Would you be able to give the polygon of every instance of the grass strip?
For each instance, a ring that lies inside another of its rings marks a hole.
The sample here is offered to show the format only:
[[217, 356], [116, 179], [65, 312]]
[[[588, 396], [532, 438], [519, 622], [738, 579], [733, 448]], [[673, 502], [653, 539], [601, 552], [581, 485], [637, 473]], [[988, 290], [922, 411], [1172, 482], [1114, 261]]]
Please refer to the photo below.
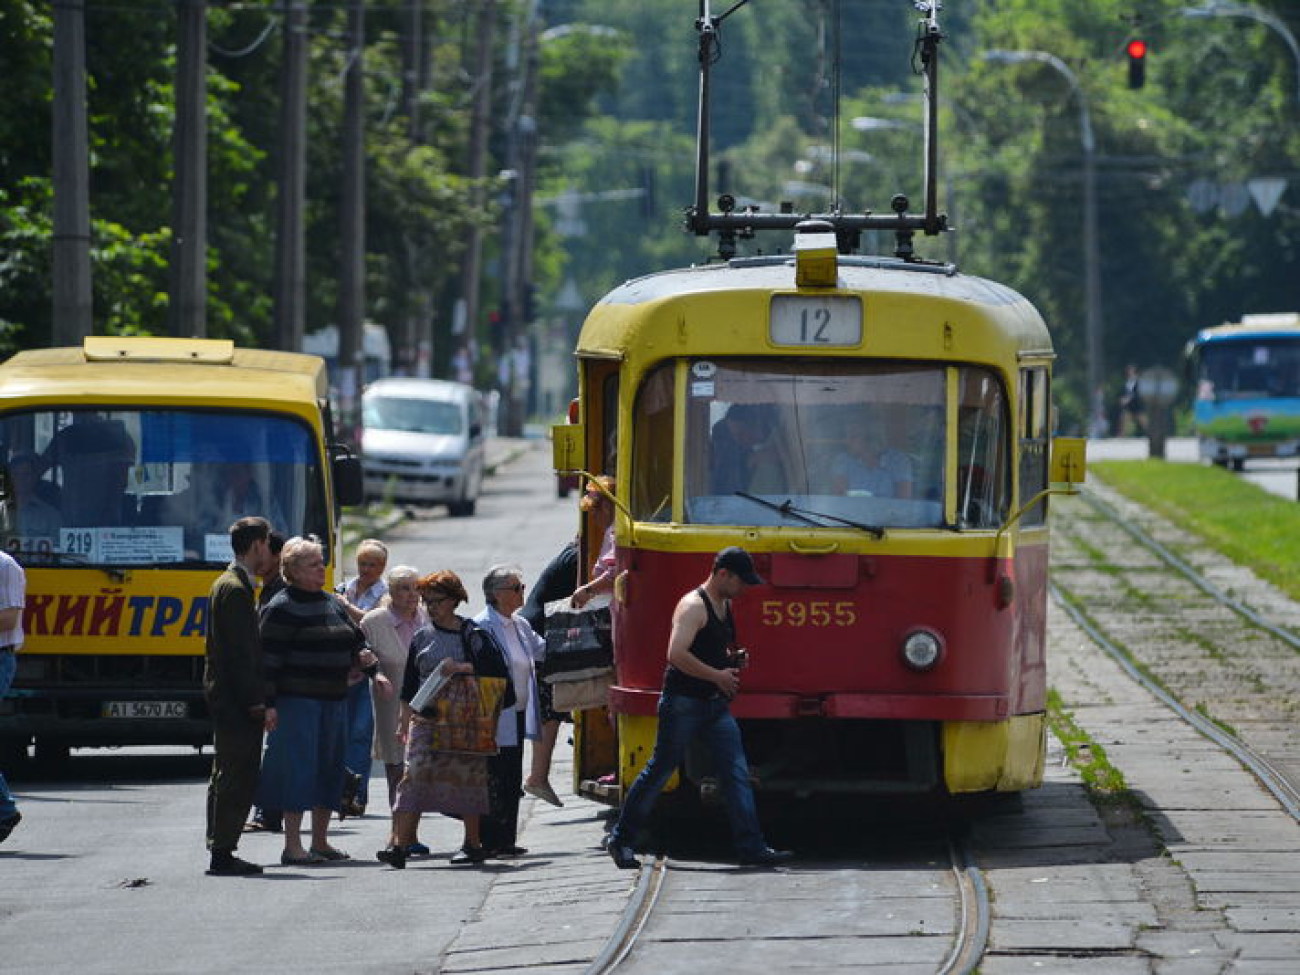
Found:
[[1246, 566], [1293, 598], [1300, 600], [1300, 504], [1288, 501], [1218, 467], [1153, 460], [1134, 461], [1102, 461], [1090, 464], [1089, 471], [1136, 502], [1151, 508], [1240, 565]]
[[1127, 804], [1133, 801], [1121, 772], [1111, 764], [1103, 746], [1093, 740], [1084, 729], [1077, 724], [1072, 713], [1065, 706], [1058, 692], [1049, 689], [1047, 704], [1047, 719], [1053, 734], [1061, 741], [1071, 765], [1078, 770], [1086, 787], [1097, 802]]

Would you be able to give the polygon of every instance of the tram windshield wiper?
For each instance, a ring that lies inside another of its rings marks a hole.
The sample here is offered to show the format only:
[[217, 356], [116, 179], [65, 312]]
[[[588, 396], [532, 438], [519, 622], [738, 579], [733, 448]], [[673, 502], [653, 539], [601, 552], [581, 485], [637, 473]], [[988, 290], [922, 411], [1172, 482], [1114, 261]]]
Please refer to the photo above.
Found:
[[817, 527], [825, 527], [825, 525], [806, 517], [796, 510], [788, 497], [783, 503], [778, 504], [767, 499], [742, 491], [734, 491], [735, 494], [783, 515], [792, 517], [807, 524]]
[[783, 515], [795, 518], [805, 523], [818, 527], [826, 527], [825, 523], [812, 520], [818, 518], [855, 528], [866, 532], [878, 539], [885, 537], [885, 530], [879, 526], [870, 525], [830, 514], [796, 506], [789, 498], [779, 504], [743, 491], [736, 491], [735, 494], [762, 505]]

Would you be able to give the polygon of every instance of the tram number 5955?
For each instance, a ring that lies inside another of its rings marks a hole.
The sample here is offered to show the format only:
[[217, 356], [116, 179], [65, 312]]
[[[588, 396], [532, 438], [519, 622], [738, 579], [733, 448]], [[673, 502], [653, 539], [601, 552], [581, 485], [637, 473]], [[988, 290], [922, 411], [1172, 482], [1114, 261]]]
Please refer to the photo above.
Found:
[[854, 625], [858, 618], [856, 606], [853, 601], [796, 601], [766, 600], [761, 603], [761, 623], [766, 626], [803, 626], [826, 627], [830, 626], [845, 627]]

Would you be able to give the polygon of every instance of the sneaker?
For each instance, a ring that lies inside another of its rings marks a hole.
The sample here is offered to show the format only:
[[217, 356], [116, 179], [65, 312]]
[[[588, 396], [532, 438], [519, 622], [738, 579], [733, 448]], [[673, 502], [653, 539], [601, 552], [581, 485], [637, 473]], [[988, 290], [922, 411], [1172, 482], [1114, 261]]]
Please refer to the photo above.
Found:
[[789, 851], [777, 850], [770, 847], [765, 847], [753, 853], [744, 855], [738, 859], [741, 866], [773, 867], [787, 862], [793, 858], [793, 853]]
[[405, 868], [407, 855], [409, 848], [406, 850], [398, 846], [390, 846], [376, 852], [376, 857], [379, 861], [387, 864], [394, 869], [401, 870]]
[[15, 811], [12, 815], [0, 821], [0, 842], [6, 840], [14, 828], [21, 822], [22, 818], [21, 814]]
[[407, 846], [405, 850], [406, 857], [427, 857], [431, 855], [431, 851], [428, 846], [420, 842], [416, 842]]
[[616, 842], [610, 842], [607, 846], [607, 851], [618, 868], [623, 869], [639, 869], [641, 865], [632, 847]]
[[244, 860], [229, 853], [221, 854], [215, 853], [211, 856], [210, 865], [206, 873], [211, 876], [248, 876], [259, 875], [263, 873], [263, 868], [259, 865]]

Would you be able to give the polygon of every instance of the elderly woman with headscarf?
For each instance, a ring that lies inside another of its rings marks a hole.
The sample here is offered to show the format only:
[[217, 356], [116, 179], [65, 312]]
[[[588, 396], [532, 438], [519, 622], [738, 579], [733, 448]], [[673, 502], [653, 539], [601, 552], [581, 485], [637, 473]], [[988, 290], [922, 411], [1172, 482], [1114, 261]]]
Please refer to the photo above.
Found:
[[[343, 712], [350, 668], [358, 664], [385, 686], [389, 686], [362, 633], [333, 594], [324, 590], [326, 571], [322, 547], [314, 538], [289, 538], [281, 553], [281, 571], [287, 585], [262, 608], [260, 626], [267, 691], [266, 707], [276, 709], [279, 722], [268, 738], [257, 796], [258, 807], [283, 810], [284, 848], [281, 859], [283, 865], [307, 865], [350, 858], [327, 842], [327, 832], [332, 812], [338, 808], [344, 785], [346, 732]], [[304, 849], [300, 828], [304, 811], [311, 809], [311, 845]]]
[[[488, 755], [449, 751], [438, 746], [433, 717], [413, 711], [410, 704], [423, 683], [437, 672], [447, 675], [470, 674], [482, 677], [506, 677], [505, 665], [499, 648], [488, 633], [472, 621], [458, 615], [455, 609], [469, 598], [459, 578], [451, 571], [438, 571], [420, 579], [417, 586], [431, 622], [416, 631], [409, 649], [401, 693], [402, 706], [398, 734], [405, 742], [405, 772], [398, 784], [389, 845], [376, 853], [378, 859], [396, 869], [403, 869], [422, 813], [436, 812], [460, 818], [464, 826], [463, 846], [450, 858], [453, 864], [481, 863], [487, 856], [480, 833], [481, 817], [489, 811], [488, 782]], [[514, 703], [507, 686], [503, 707], [511, 707]]]

